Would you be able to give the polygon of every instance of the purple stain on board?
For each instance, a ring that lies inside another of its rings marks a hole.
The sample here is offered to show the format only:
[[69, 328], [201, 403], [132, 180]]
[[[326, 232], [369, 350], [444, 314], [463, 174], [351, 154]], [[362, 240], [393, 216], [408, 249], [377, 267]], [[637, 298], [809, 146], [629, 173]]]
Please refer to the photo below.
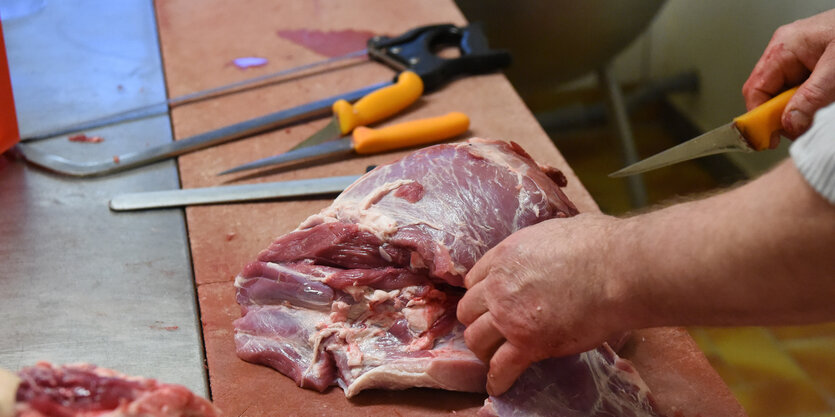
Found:
[[265, 65], [269, 62], [266, 58], [256, 57], [241, 57], [233, 60], [232, 63], [240, 69], [244, 69], [256, 67], [260, 67]]

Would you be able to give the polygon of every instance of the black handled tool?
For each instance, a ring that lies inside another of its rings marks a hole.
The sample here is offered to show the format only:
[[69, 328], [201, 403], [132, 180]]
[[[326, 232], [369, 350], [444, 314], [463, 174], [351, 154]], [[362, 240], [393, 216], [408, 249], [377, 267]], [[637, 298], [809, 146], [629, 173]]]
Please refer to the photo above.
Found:
[[[397, 37], [375, 37], [368, 41], [368, 53], [370, 57], [400, 70], [409, 70], [419, 75], [423, 81], [424, 91], [431, 92], [453, 79], [460, 76], [487, 73], [506, 67], [511, 64], [511, 55], [507, 51], [490, 49], [485, 36], [478, 22], [465, 27], [460, 27], [450, 24], [431, 25], [417, 28]], [[436, 52], [447, 47], [457, 47], [461, 55], [453, 58], [446, 58], [436, 55]]]

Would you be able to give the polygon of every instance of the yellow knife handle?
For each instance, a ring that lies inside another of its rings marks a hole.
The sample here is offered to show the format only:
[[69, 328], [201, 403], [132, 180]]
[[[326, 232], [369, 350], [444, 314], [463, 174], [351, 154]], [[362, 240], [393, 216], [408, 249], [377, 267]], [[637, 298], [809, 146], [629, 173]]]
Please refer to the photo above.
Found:
[[782, 123], [781, 118], [786, 105], [797, 90], [797, 87], [785, 91], [759, 106], [748, 112], [734, 119], [734, 124], [743, 136], [753, 148], [759, 151], [770, 148], [771, 137], [773, 133], [782, 130]]
[[339, 122], [342, 134], [346, 135], [357, 127], [380, 121], [397, 113], [416, 101], [423, 94], [423, 83], [421, 79], [415, 72], [405, 71], [399, 75], [396, 83], [370, 93], [359, 100], [353, 105], [344, 100], [338, 100], [332, 107], [333, 112]]
[[354, 130], [353, 137], [354, 150], [360, 154], [370, 154], [433, 143], [463, 134], [469, 127], [469, 118], [465, 114], [458, 112], [452, 112], [442, 116], [406, 122], [382, 128], [375, 129], [364, 127], [359, 127]]

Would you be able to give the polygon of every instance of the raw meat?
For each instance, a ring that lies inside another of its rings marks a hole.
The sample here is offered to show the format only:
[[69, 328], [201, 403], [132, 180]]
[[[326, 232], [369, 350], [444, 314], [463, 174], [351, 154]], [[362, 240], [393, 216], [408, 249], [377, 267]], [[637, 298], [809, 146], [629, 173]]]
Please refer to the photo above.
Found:
[[99, 143], [105, 140], [100, 136], [94, 136], [90, 137], [85, 134], [78, 134], [73, 136], [68, 137], [68, 140], [72, 142], [93, 143]]
[[595, 350], [563, 358], [553, 358], [536, 363], [524, 373], [504, 395], [487, 398], [484, 406], [478, 413], [478, 417], [544, 417], [549, 416], [572, 417], [629, 417], [658, 416], [649, 389], [631, 363], [617, 356], [608, 345], [604, 345]]
[[[559, 170], [538, 166], [518, 144], [473, 138], [465, 143], [427, 147], [391, 164], [378, 167], [345, 190], [330, 207], [307, 219], [294, 231], [277, 239], [235, 279], [243, 317], [235, 321], [237, 353], [244, 360], [267, 365], [294, 379], [299, 386], [321, 391], [334, 384], [341, 386], [349, 397], [369, 388], [398, 389], [421, 386], [482, 393], [485, 385], [485, 366], [464, 346], [462, 325], [454, 318], [465, 274], [484, 253], [513, 232], [546, 219], [575, 215], [577, 210], [560, 189], [566, 182]], [[646, 390], [625, 376], [621, 360], [604, 361], [610, 356], [588, 353], [578, 360], [588, 360], [592, 365], [581, 375], [602, 385], [583, 388], [585, 394], [631, 403], [636, 411], [646, 404]], [[502, 401], [492, 401], [493, 410], [502, 415]], [[607, 383], [623, 380], [625, 391]]]
[[[480, 392], [485, 386], [485, 366], [464, 346], [463, 327], [454, 317], [465, 273], [483, 253], [513, 231], [545, 219], [576, 213], [556, 183], [517, 147], [503, 142], [475, 140], [459, 145], [441, 145], [421, 150], [395, 163], [377, 168], [342, 193], [330, 207], [306, 220], [297, 230], [278, 239], [235, 279], [243, 317], [236, 322], [236, 342], [239, 355], [246, 360], [266, 364], [293, 378], [302, 387], [323, 390], [336, 382], [350, 396], [369, 388], [405, 388], [417, 386]], [[482, 215], [487, 209], [496, 215]]]
[[114, 371], [87, 364], [73, 364], [58, 367], [45, 362], [41, 362], [33, 366], [22, 369], [17, 375], [19, 382], [16, 392], [16, 402], [14, 408], [16, 417], [215, 417], [220, 415], [219, 411], [208, 401], [191, 393], [187, 388], [177, 385], [160, 383], [152, 379], [126, 376]]

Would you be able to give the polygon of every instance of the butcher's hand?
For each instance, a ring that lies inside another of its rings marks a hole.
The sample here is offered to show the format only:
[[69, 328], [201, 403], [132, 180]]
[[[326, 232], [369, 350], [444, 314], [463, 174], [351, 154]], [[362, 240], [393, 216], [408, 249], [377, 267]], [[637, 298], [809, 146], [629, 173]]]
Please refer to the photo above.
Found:
[[[783, 132], [788, 136], [794, 138], [805, 132], [810, 126], [814, 115], [817, 110], [835, 101], [835, 9], [782, 26], [776, 31], [743, 87], [743, 94], [747, 108], [751, 110], [786, 89], [800, 84], [799, 89], [787, 105], [782, 116]], [[776, 146], [777, 141], [772, 140], [772, 147]]]
[[529, 365], [539, 360], [582, 352], [599, 346], [611, 336], [627, 329], [620, 306], [622, 289], [611, 266], [614, 259], [609, 258], [607, 237], [620, 220], [605, 215], [588, 213], [565, 219], [553, 219], [523, 229], [513, 234], [486, 253], [468, 273], [465, 282], [468, 291], [459, 303], [457, 312], [459, 320], [466, 325], [465, 338], [468, 347], [489, 366], [487, 389], [491, 395], [498, 395], [506, 391]]

